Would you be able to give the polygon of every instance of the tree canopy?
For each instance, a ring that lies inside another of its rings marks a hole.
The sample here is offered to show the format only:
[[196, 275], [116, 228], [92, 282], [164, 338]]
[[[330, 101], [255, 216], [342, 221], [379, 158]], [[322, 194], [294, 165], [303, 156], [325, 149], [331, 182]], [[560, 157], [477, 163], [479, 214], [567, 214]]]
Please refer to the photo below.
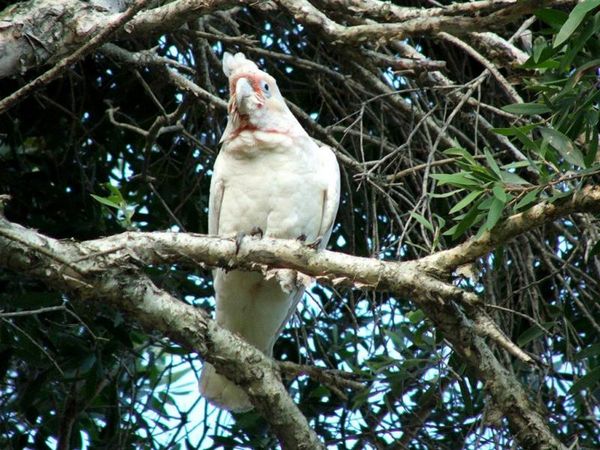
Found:
[[[0, 448], [273, 448], [524, 449], [600, 448], [600, 205], [598, 137], [600, 85], [600, 1], [486, 1], [275, 0], [271, 1], [32, 0], [2, 3], [0, 38], [0, 394]], [[206, 236], [210, 172], [226, 122], [227, 80], [220, 67], [223, 51], [242, 52], [274, 77], [295, 115], [314, 139], [333, 148], [342, 169], [342, 198], [328, 251], [317, 251], [297, 241], [244, 238], [238, 254], [231, 238]], [[211, 267], [263, 270], [289, 267], [316, 278], [276, 345], [272, 361], [210, 320], [214, 307]], [[197, 378], [204, 359], [246, 389], [256, 410], [236, 416], [215, 408], [198, 396]]]

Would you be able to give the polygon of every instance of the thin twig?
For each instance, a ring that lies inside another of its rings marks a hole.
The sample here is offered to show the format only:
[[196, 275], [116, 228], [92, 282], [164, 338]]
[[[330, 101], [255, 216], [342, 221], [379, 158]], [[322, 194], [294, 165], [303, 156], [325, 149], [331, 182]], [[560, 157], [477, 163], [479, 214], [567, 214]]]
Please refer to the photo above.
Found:
[[0, 318], [6, 318], [27, 316], [41, 314], [58, 311], [67, 311], [64, 305], [59, 306], [46, 307], [33, 310], [20, 311], [14, 312], [2, 312], [0, 309]]

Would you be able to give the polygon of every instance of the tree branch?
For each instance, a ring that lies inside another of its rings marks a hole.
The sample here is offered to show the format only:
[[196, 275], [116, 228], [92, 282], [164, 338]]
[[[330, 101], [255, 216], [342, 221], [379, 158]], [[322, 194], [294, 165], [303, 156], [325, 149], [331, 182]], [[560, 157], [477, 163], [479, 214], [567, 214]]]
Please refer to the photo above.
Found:
[[422, 260], [427, 264], [434, 266], [445, 272], [454, 270], [458, 266], [466, 264], [486, 255], [499, 246], [511, 240], [517, 236], [547, 223], [576, 212], [585, 212], [596, 213], [600, 211], [600, 186], [586, 186], [580, 191], [564, 199], [549, 203], [540, 203], [523, 212], [512, 216], [497, 225], [493, 230], [486, 232], [479, 238], [473, 238], [451, 249], [445, 250], [426, 257]]
[[[530, 13], [539, 7], [539, 2], [531, 0], [518, 2], [517, 0], [485, 1], [452, 4], [441, 8], [400, 7], [376, 0], [331, 0], [322, 2], [324, 10], [333, 12], [350, 11], [353, 17], [364, 16], [380, 21], [354, 26], [345, 26], [337, 23], [306, 1], [283, 0], [276, 2], [297, 20], [320, 29], [331, 40], [350, 44], [369, 41], [390, 41], [410, 35], [430, 35], [442, 31], [460, 34], [471, 31], [479, 31], [488, 25], [498, 26]], [[21, 3], [19, 8], [10, 6], [1, 12], [7, 26], [0, 27], [0, 44], [4, 52], [0, 62], [0, 78], [18, 73], [23, 73], [31, 68], [58, 61], [76, 49], [89, 42], [90, 38], [116, 20], [121, 2], [105, 0], [102, 4], [110, 7], [105, 9], [83, 4], [77, 0], [30, 0]], [[119, 32], [116, 36], [120, 39], [140, 38], [153, 34], [171, 32], [193, 19], [216, 11], [238, 6], [265, 8], [261, 3], [248, 1], [216, 0], [177, 0], [140, 13], [128, 23], [126, 32]], [[545, 2], [547, 7], [576, 4], [575, 0], [555, 0]]]
[[11, 108], [17, 103], [33, 92], [47, 84], [62, 74], [67, 68], [98, 47], [107, 40], [113, 34], [122, 27], [150, 1], [148, 0], [136, 0], [136, 2], [125, 12], [116, 16], [113, 20], [109, 21], [101, 31], [72, 53], [60, 61], [53, 67], [10, 95], [0, 101], [0, 114]]
[[[486, 15], [471, 17], [453, 14], [445, 14], [444, 8], [436, 8], [432, 11], [422, 8], [395, 8], [386, 3], [375, 0], [349, 1], [356, 9], [365, 11], [387, 7], [388, 12], [387, 17], [399, 20], [398, 22], [372, 23], [361, 25], [348, 26], [342, 25], [332, 20], [324, 13], [306, 0], [276, 0], [276, 2], [289, 12], [294, 18], [300, 22], [319, 29], [333, 42], [345, 44], [356, 44], [375, 41], [381, 43], [404, 38], [414, 35], [425, 35], [436, 34], [443, 31], [453, 33], [462, 34], [472, 31], [477, 31], [511, 22], [518, 18], [536, 11], [540, 6], [538, 0], [519, 1], [515, 0], [501, 2], [503, 7], [497, 9]], [[548, 7], [558, 4], [574, 4], [574, 1], [557, 0], [545, 2]], [[488, 10], [493, 2], [474, 2], [484, 4]], [[337, 1], [326, 2], [339, 7]], [[477, 5], [471, 7], [472, 12], [476, 12]], [[397, 13], [398, 18], [393, 16]]]
[[559, 203], [538, 205], [525, 212], [509, 218], [483, 237], [418, 260], [399, 263], [358, 257], [327, 251], [317, 252], [295, 241], [244, 239], [238, 254], [234, 239], [179, 233], [124, 233], [106, 238], [82, 242], [58, 241], [4, 220], [0, 221], [0, 266], [32, 276], [56, 288], [73, 292], [79, 298], [94, 301], [104, 300], [137, 320], [148, 330], [158, 330], [187, 348], [196, 350], [209, 362], [244, 388], [259, 411], [267, 419], [282, 442], [310, 442], [320, 445], [281, 384], [272, 361], [225, 330], [221, 329], [202, 312], [181, 302], [154, 286], [136, 265], [177, 262], [264, 271], [267, 267], [291, 268], [335, 284], [341, 281], [360, 287], [368, 286], [410, 298], [423, 310], [463, 359], [480, 377], [498, 408], [506, 417], [513, 435], [524, 448], [562, 448], [516, 378], [502, 366], [482, 337], [492, 337], [499, 343], [498, 330], [483, 310], [477, 297], [437, 278], [457, 266], [481, 256], [518, 235], [542, 224], [573, 213], [600, 211], [600, 187], [588, 187]]
[[[155, 286], [150, 280], [135, 264], [136, 259], [133, 254], [119, 254], [120, 260], [115, 266], [114, 253], [90, 253], [90, 247], [71, 241], [58, 241], [0, 218], [0, 266], [33, 277], [56, 289], [69, 292], [79, 300], [98, 303], [102, 302], [129, 315], [148, 331], [157, 331], [191, 351], [196, 351], [218, 371], [238, 384], [246, 391], [257, 410], [267, 421], [285, 449], [317, 449], [323, 447], [281, 382], [278, 368], [272, 360], [250, 345], [220, 327], [201, 310], [188, 305]], [[62, 261], [70, 261], [68, 266]]]
[[217, 10], [227, 9], [236, 6], [242, 6], [251, 2], [248, 0], [177, 0], [144, 12], [137, 17], [131, 23], [131, 32], [139, 36], [146, 36], [152, 34], [157, 34], [167, 32], [171, 32], [187, 22], [201, 16]]

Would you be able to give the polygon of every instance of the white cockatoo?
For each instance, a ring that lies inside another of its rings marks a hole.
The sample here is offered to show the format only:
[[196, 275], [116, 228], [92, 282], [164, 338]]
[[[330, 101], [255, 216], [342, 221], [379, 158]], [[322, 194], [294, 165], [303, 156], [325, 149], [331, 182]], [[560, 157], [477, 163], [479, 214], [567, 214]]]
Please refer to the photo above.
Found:
[[[241, 53], [233, 55], [225, 52], [223, 59], [223, 71], [229, 79], [230, 99], [228, 105], [228, 122], [221, 140], [222, 148], [215, 162], [210, 188], [209, 211], [209, 233], [213, 235], [229, 236], [260, 233], [267, 237], [305, 240], [321, 248], [325, 247], [331, 234], [339, 203], [340, 191], [340, 173], [335, 155], [329, 147], [319, 147], [306, 132], [288, 108], [274, 79]], [[238, 335], [270, 357], [275, 341], [293, 313], [304, 291], [304, 286], [292, 270], [276, 270], [267, 275], [258, 272], [216, 269], [213, 273], [216, 302], [216, 320], [219, 325]], [[252, 405], [243, 390], [217, 373], [211, 365], [205, 363], [200, 380], [201, 394], [216, 405], [235, 412], [242, 412], [251, 409]]]

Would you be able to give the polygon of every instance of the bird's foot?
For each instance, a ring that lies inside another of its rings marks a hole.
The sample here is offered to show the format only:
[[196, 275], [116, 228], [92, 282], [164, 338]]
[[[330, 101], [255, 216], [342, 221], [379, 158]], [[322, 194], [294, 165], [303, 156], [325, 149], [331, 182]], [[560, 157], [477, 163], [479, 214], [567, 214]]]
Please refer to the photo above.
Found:
[[256, 226], [252, 228], [249, 234], [251, 235], [249, 236], [255, 237], [257, 236], [262, 239], [264, 235], [264, 233], [262, 229], [260, 227]]
[[305, 245], [315, 250], [317, 250], [320, 246], [322, 242], [322, 238], [323, 237], [319, 236], [312, 242]]
[[235, 254], [237, 255], [239, 253], [243, 239], [244, 237], [248, 235], [252, 237], [257, 237], [262, 238], [264, 234], [263, 230], [260, 227], [256, 226], [251, 229], [249, 233], [244, 232], [240, 232], [236, 234], [235, 238], [236, 250]]
[[318, 249], [322, 241], [322, 237], [321, 236], [317, 237], [314, 241], [310, 242], [307, 242], [307, 236], [304, 234], [302, 234], [296, 239], [301, 242], [306, 246], [312, 249]]

